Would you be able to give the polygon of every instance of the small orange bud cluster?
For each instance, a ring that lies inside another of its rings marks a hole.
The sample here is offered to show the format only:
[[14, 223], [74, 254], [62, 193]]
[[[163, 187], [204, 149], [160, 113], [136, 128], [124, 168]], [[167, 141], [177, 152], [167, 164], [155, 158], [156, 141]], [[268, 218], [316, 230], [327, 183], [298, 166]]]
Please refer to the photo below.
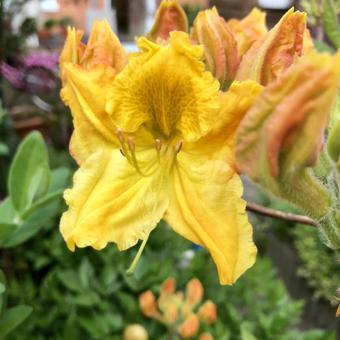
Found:
[[[203, 298], [204, 290], [200, 281], [195, 278], [187, 283], [185, 295], [180, 291], [176, 291], [176, 282], [174, 278], [169, 278], [162, 284], [159, 298], [157, 302], [154, 295], [151, 291], [147, 291], [141, 294], [139, 298], [139, 302], [140, 308], [144, 315], [150, 318], [157, 320], [165, 325], [170, 329], [175, 330], [178, 335], [183, 338], [189, 338], [197, 335], [200, 327], [200, 322], [211, 326], [217, 319], [217, 310], [216, 306], [212, 301], [208, 300], [201, 304]], [[201, 340], [210, 340], [214, 338], [208, 333], [202, 333], [199, 338]]]

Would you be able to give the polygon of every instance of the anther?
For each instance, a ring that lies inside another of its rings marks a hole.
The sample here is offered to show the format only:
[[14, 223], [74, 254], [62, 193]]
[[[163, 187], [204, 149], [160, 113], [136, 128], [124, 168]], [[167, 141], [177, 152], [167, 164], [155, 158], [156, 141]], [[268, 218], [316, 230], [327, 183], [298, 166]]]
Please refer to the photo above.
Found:
[[176, 145], [175, 149], [178, 154], [181, 150], [183, 145], [183, 141], [181, 139]]
[[160, 151], [162, 146], [161, 143], [160, 139], [155, 139], [155, 147], [158, 152]]
[[122, 132], [118, 127], [115, 132], [117, 137], [122, 144], [123, 142], [124, 144], [125, 140], [124, 136]]
[[121, 154], [125, 157], [126, 157], [126, 156], [123, 150], [120, 148], [119, 150]]

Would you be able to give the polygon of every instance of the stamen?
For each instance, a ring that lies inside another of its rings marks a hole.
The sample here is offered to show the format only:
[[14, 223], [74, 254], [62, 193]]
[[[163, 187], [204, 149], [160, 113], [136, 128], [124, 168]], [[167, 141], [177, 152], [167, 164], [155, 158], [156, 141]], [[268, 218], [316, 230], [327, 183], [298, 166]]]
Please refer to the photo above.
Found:
[[129, 137], [127, 143], [128, 143], [129, 151], [130, 149], [131, 161], [132, 163], [135, 168], [140, 175], [145, 176], [141, 170], [138, 163], [136, 156], [135, 149], [135, 145], [132, 137]]
[[125, 143], [125, 139], [123, 134], [121, 130], [122, 129], [117, 128], [115, 132], [118, 139], [119, 139], [120, 143]]
[[155, 139], [155, 147], [158, 152], [160, 151], [162, 146], [161, 143], [160, 139]]
[[125, 140], [124, 136], [122, 132], [118, 127], [115, 132], [118, 139], [121, 145], [120, 151], [123, 156], [127, 158], [130, 163], [131, 163], [131, 158], [130, 160], [129, 154], [127, 149]]
[[150, 234], [149, 232], [144, 239], [133, 261], [130, 266], [126, 272], [127, 275], [131, 275], [133, 274], [136, 267], [140, 259], [146, 244]]
[[177, 144], [175, 148], [175, 149], [178, 154], [181, 150], [183, 145], [183, 141], [181, 139]]
[[155, 139], [155, 148], [157, 152], [157, 158], [159, 164], [160, 162], [160, 152], [162, 145], [160, 139]]

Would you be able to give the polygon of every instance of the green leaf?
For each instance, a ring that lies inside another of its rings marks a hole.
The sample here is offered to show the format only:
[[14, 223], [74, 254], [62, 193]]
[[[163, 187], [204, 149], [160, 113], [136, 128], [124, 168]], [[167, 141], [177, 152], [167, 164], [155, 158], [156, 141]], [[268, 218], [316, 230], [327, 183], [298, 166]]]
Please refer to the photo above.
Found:
[[52, 171], [51, 176], [51, 181], [50, 185], [49, 192], [52, 192], [65, 189], [69, 182], [70, 177], [71, 173], [69, 169], [64, 167], [60, 167]]
[[1, 295], [5, 292], [6, 288], [4, 284], [0, 282], [0, 295]]
[[340, 48], [340, 25], [338, 17], [336, 12], [336, 8], [335, 4], [333, 0], [324, 0], [323, 3], [322, 16], [322, 20], [325, 32], [330, 40], [334, 45], [336, 48]]
[[6, 310], [0, 317], [0, 339], [3, 339], [10, 333], [28, 317], [32, 311], [32, 307], [27, 306], [23, 305], [21, 305]]
[[59, 202], [62, 197], [63, 193], [64, 192], [59, 190], [48, 194], [35, 202], [33, 205], [22, 214], [22, 218], [25, 219], [29, 218], [31, 216], [38, 211], [46, 208], [52, 204]]
[[1, 202], [0, 207], [0, 223], [15, 223], [17, 218], [17, 214], [14, 208], [10, 199], [11, 198], [6, 198], [5, 200]]
[[[7, 291], [4, 291], [0, 296], [0, 316], [7, 297], [6, 295]], [[2, 270], [0, 268], [0, 284], [6, 287], [6, 278]]]
[[72, 291], [76, 292], [80, 292], [82, 291], [84, 287], [82, 285], [80, 280], [78, 276], [75, 272], [71, 270], [67, 270], [67, 271], [58, 272], [57, 275], [59, 279], [63, 284], [64, 286]]
[[36, 196], [45, 194], [48, 190], [50, 179], [50, 174], [48, 162], [48, 155], [42, 136], [37, 132], [33, 132], [27, 136], [20, 145], [14, 158], [11, 165], [9, 174], [8, 187], [11, 200], [14, 207], [17, 211], [21, 212], [31, 204]]
[[2, 240], [6, 239], [16, 231], [18, 226], [16, 224], [6, 223], [0, 223], [0, 245]]

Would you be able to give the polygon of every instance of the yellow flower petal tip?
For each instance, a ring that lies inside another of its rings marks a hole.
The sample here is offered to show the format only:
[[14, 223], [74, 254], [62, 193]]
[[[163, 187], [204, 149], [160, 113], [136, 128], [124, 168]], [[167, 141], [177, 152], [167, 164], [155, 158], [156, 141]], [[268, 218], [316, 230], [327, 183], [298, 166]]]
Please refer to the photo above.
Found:
[[301, 56], [303, 52], [304, 36], [306, 28], [306, 13], [297, 11], [291, 8], [269, 32], [260, 39], [255, 42], [243, 57], [235, 79], [241, 80], [252, 79], [264, 85], [266, 85], [275, 79], [289, 67], [295, 61], [296, 57]]
[[202, 11], [198, 14], [194, 22], [191, 37], [196, 42], [203, 45], [205, 60], [207, 68], [220, 82], [222, 86], [234, 79], [239, 63], [239, 59], [236, 40], [232, 32], [223, 18], [219, 16], [218, 10], [214, 7], [214, 8]]
[[65, 44], [59, 59], [59, 62], [62, 70], [65, 63], [71, 63], [75, 65], [79, 65], [84, 68], [87, 69], [97, 65], [104, 65], [114, 69], [116, 73], [120, 72], [126, 63], [126, 54], [116, 35], [112, 31], [107, 21], [103, 20], [104, 21], [95, 21], [93, 25], [92, 30], [86, 45], [81, 42], [83, 32], [69, 27]]
[[147, 36], [150, 40], [156, 41], [157, 39], [166, 40], [169, 38], [170, 32], [175, 31], [181, 31], [188, 32], [188, 22], [187, 17], [184, 11], [180, 5], [176, 1], [170, 0], [163, 0], [160, 5], [156, 12], [153, 26]]

